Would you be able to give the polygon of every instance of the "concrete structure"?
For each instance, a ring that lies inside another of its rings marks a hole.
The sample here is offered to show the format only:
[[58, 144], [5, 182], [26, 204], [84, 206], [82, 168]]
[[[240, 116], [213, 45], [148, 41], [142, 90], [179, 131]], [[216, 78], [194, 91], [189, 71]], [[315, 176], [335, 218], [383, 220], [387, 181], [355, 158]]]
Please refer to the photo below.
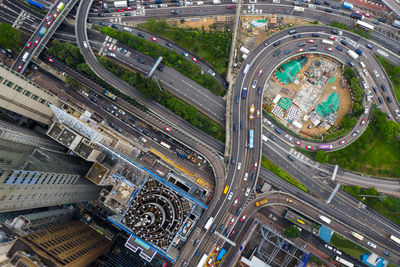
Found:
[[[33, 146], [33, 143], [27, 144], [28, 141], [15, 142], [1, 138], [4, 135], [0, 135], [0, 211], [2, 212], [26, 209], [78, 202], [97, 199], [101, 188], [83, 178], [89, 169], [88, 163], [78, 158], [56, 150], [52, 150], [45, 147]], [[49, 140], [49, 144], [55, 145], [53, 141]], [[45, 144], [44, 139], [40, 141]]]
[[58, 100], [57, 96], [32, 83], [32, 82], [5, 66], [0, 63], [0, 107], [7, 109], [44, 124], [50, 124], [53, 116], [53, 113], [48, 105], [52, 104], [58, 106]]
[[41, 266], [39, 265], [32, 265], [34, 261], [40, 262], [49, 267], [54, 266], [80, 266], [88, 266], [100, 256], [107, 253], [112, 244], [112, 242], [86, 224], [80, 221], [75, 221], [32, 233], [17, 239], [6, 255], [11, 259], [11, 264], [26, 263], [20, 266]]

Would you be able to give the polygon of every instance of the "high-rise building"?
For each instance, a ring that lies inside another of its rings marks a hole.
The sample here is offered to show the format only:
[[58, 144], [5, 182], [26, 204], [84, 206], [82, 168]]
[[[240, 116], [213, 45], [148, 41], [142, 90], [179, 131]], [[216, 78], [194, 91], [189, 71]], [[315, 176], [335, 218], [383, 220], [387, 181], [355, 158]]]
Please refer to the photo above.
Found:
[[0, 124], [0, 212], [28, 209], [93, 200], [98, 198], [101, 188], [83, 177], [89, 169], [91, 163], [85, 161], [78, 157], [72, 156], [62, 152], [61, 147], [52, 140], [48, 139], [48, 143], [45, 138], [29, 138], [33, 133], [29, 134], [29, 130], [24, 130], [26, 133], [24, 137], [21, 129], [21, 136], [10, 134], [10, 130], [6, 129], [9, 134], [4, 134]]
[[80, 221], [73, 221], [68, 223], [35, 232], [18, 238], [8, 252], [7, 257], [11, 258], [11, 263], [18, 266], [41, 266], [39, 265], [31, 265], [31, 262], [35, 261], [43, 264], [49, 267], [56, 266], [81, 267], [87, 266], [94, 261], [100, 256], [107, 253], [112, 244], [112, 242], [86, 224]]

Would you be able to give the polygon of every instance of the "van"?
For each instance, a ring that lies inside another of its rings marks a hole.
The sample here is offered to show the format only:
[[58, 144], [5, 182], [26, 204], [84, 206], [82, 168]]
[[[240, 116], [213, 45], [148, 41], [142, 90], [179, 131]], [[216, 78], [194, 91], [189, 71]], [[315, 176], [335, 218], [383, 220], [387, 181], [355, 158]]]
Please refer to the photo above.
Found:
[[388, 97], [387, 95], [387, 99], [388, 103], [392, 103], [392, 101], [389, 95]]
[[199, 244], [200, 239], [198, 237], [194, 242], [193, 246], [197, 246], [198, 242]]
[[233, 166], [236, 162], [236, 159], [237, 158], [233, 157], [231, 159], [231, 163]]
[[295, 158], [291, 155], [289, 155], [287, 156], [289, 160], [294, 161], [295, 161]]
[[115, 29], [119, 29], [119, 25], [117, 24], [111, 24], [111, 27]]
[[336, 49], [339, 51], [343, 51], [343, 47], [340, 46], [336, 46]]
[[282, 51], [278, 50], [274, 52], [273, 55], [274, 57], [278, 56], [281, 52]]
[[245, 195], [245, 196], [249, 196], [251, 189], [249, 186], [246, 190]]
[[200, 253], [200, 249], [197, 249], [194, 255], [196, 258]]
[[241, 163], [238, 163], [237, 168], [237, 170], [240, 170], [241, 168]]
[[344, 40], [339, 41], [342, 42], [340, 43], [344, 45], [347, 46], [348, 43]]
[[315, 46], [311, 46], [310, 48], [309, 46], [309, 51], [313, 51], [317, 50], [317, 47]]
[[198, 1], [197, 4], [199, 6], [203, 6], [204, 4], [204, 2], [202, 1]]
[[359, 63], [360, 67], [365, 68], [366, 66], [364, 62], [360, 61]]
[[247, 181], [248, 177], [248, 173], [245, 173], [244, 176], [243, 180], [244, 178], [244, 181]]
[[217, 225], [214, 223], [211, 228], [210, 231], [210, 233], [213, 233], [215, 230]]
[[301, 42], [297, 44], [298, 47], [302, 47], [306, 45], [306, 42]]
[[268, 136], [268, 138], [274, 141], [276, 140], [276, 137], [275, 136], [271, 134], [271, 135]]
[[289, 31], [289, 34], [295, 34], [297, 32], [295, 31], [297, 30], [293, 29]]
[[252, 182], [254, 182], [256, 178], [256, 173], [253, 173], [251, 177]]
[[327, 8], [326, 7], [325, 12], [332, 13], [333, 13], [333, 10], [331, 9]]
[[281, 41], [278, 41], [274, 42], [273, 46], [276, 46], [280, 45]]
[[382, 83], [381, 87], [384, 93], [385, 91], [386, 93], [387, 89], [386, 86], [383, 84]]
[[143, 33], [139, 32], [138, 31], [138, 36], [144, 38], [145, 36]]
[[244, 129], [244, 121], [240, 121], [240, 128], [241, 130]]
[[318, 33], [312, 33], [312, 37], [320, 37], [320, 34]]
[[234, 127], [233, 127], [235, 132], [239, 131], [238, 130], [238, 124], [236, 123], [234, 123]]
[[279, 128], [275, 128], [275, 132], [276, 132], [281, 135], [282, 133], [282, 132]]

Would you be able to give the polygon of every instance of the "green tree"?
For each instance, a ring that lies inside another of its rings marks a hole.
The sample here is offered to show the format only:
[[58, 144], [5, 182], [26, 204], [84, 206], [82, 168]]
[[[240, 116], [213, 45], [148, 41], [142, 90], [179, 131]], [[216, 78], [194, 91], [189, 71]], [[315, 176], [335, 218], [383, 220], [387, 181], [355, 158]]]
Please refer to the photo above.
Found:
[[21, 33], [10, 25], [4, 22], [0, 22], [0, 46], [6, 49], [10, 49], [15, 50], [18, 52], [20, 50], [22, 38], [21, 40]]
[[326, 152], [322, 150], [318, 150], [315, 155], [315, 157], [316, 161], [320, 162], [324, 163], [322, 162], [327, 162], [329, 161], [329, 157], [327, 153]]
[[291, 226], [286, 228], [285, 227], [284, 234], [287, 238], [293, 239], [291, 238], [296, 238], [300, 236], [300, 231], [298, 227], [294, 225]]

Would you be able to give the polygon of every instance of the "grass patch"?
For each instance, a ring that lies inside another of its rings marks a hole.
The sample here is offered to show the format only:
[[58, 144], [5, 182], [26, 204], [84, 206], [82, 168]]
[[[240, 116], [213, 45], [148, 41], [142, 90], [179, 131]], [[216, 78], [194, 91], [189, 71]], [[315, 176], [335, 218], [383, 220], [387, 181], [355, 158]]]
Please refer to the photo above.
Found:
[[228, 26], [223, 30], [218, 29], [215, 25], [211, 25], [209, 30], [205, 30], [204, 27], [200, 28], [189, 28], [191, 27], [182, 28], [169, 24], [163, 19], [158, 20], [150, 19], [147, 22], [137, 25], [141, 28], [166, 38], [178, 44], [207, 62], [214, 67], [216, 72], [222, 75], [226, 76], [232, 38], [232, 33]]
[[350, 31], [361, 36], [362, 37], [367, 38], [365, 39], [370, 39], [371, 37], [369, 33], [361, 29], [355, 27], [349, 28], [346, 24], [335, 21], [331, 23], [331, 26], [334, 27], [345, 30]]
[[400, 225], [400, 199], [391, 197], [387, 197], [382, 201], [376, 197], [367, 197], [364, 201], [363, 197], [359, 197], [358, 195], [368, 195], [379, 196], [379, 192], [374, 188], [369, 188], [367, 189], [356, 186], [342, 186], [343, 190], [344, 190], [364, 203], [379, 213], [385, 216], [395, 223]]
[[363, 253], [368, 253], [370, 252], [349, 240], [335, 233], [332, 236], [330, 243], [331, 244], [340, 250], [354, 257], [355, 258], [360, 260]]
[[302, 185], [302, 184], [286, 173], [281, 169], [273, 163], [270, 161], [264, 156], [262, 156], [261, 165], [267, 169], [271, 171], [276, 175], [282, 179], [295, 186], [305, 192], [308, 192], [308, 189]]
[[380, 56], [376, 55], [376, 56], [378, 60], [381, 64], [385, 70], [385, 71], [388, 75], [392, 83], [397, 100], [399, 100], [400, 98], [400, 65], [396, 66], [395, 66], [392, 64], [386, 59]]

